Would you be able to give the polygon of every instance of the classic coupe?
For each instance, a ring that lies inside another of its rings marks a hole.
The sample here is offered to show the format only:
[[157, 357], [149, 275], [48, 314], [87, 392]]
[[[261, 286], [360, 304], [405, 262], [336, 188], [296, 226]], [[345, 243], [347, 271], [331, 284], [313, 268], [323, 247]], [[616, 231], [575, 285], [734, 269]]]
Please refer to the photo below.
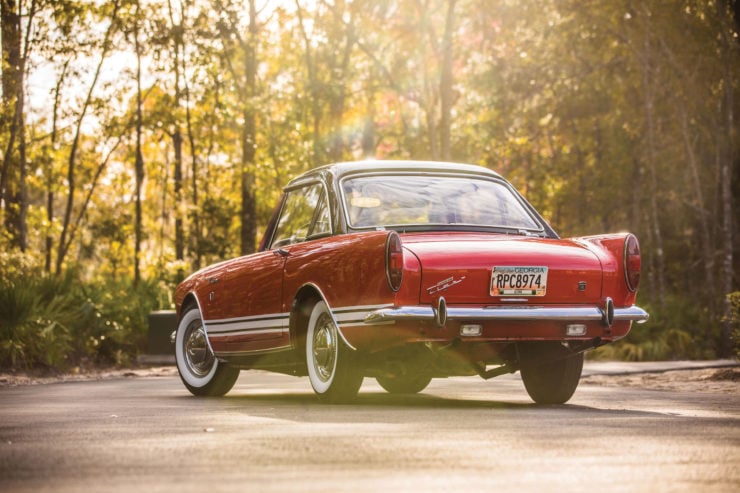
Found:
[[536, 403], [564, 403], [572, 397], [581, 376], [584, 352], [626, 336], [633, 322], [644, 322], [649, 315], [635, 303], [642, 268], [638, 238], [628, 233], [561, 239], [516, 189], [497, 173], [481, 166], [433, 162], [401, 161], [364, 161], [328, 165], [305, 173], [289, 182], [267, 227], [258, 252], [212, 265], [188, 277], [175, 290], [178, 325], [173, 335], [177, 367], [184, 386], [195, 396], [218, 396], [229, 392], [242, 369], [259, 369], [306, 377], [321, 400], [340, 403], [355, 398], [365, 377], [373, 378], [390, 393], [418, 393], [435, 378], [476, 374], [485, 379], [519, 371], [528, 394]]

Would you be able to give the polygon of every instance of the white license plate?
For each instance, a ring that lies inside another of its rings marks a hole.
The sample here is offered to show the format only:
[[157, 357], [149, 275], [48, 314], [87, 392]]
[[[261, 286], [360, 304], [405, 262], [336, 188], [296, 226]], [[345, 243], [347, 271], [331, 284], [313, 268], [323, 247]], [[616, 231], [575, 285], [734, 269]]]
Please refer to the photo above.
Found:
[[548, 268], [543, 266], [495, 266], [492, 270], [490, 289], [491, 296], [545, 296], [547, 285]]

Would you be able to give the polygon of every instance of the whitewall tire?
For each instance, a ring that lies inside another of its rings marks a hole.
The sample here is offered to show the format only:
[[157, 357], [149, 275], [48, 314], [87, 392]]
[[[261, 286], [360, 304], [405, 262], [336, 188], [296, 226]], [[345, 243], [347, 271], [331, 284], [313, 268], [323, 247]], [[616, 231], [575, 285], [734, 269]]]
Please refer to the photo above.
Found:
[[362, 383], [363, 377], [359, 367], [352, 360], [352, 353], [340, 336], [339, 331], [329, 309], [324, 301], [319, 301], [314, 306], [309, 318], [306, 342], [306, 354], [307, 370], [312, 387], [317, 395], [323, 400], [330, 402], [345, 402], [355, 397]]
[[239, 369], [232, 367], [220, 362], [214, 355], [208, 342], [200, 311], [194, 305], [184, 308], [176, 333], [175, 348], [176, 363], [182, 382], [193, 395], [200, 396], [220, 396], [226, 394], [233, 386], [239, 374]]

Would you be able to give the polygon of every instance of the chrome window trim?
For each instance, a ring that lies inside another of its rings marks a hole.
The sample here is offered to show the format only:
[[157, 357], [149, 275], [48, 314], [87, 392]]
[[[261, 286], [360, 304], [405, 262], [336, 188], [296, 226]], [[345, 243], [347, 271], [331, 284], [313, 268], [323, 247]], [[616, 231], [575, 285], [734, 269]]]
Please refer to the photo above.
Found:
[[[270, 240], [264, 250], [275, 250], [273, 244], [280, 220], [287, 201], [287, 194], [300, 189], [312, 186], [317, 184], [321, 186], [323, 191], [323, 198], [329, 213], [329, 217], [333, 219], [332, 207], [329, 198], [327, 187], [323, 180], [312, 176], [309, 180], [293, 183], [283, 189], [283, 195], [281, 199], [280, 211], [279, 211], [273, 228], [270, 232]], [[330, 236], [334, 236], [335, 234], [333, 221], [330, 220], [329, 229]], [[304, 241], [313, 241], [308, 239]], [[321, 203], [317, 202], [317, 206]], [[314, 208], [314, 215], [316, 211]]]

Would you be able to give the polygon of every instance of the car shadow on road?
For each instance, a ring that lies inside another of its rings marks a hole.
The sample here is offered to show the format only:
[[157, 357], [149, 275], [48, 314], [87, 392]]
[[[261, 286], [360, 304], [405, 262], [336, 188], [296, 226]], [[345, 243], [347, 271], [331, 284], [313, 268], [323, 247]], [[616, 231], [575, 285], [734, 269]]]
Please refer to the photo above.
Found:
[[[461, 409], [500, 409], [523, 408], [531, 407], [532, 404], [489, 400], [450, 398], [426, 393], [405, 395], [399, 394], [391, 394], [383, 392], [363, 392], [350, 401], [343, 403], [330, 403], [324, 402], [311, 393], [301, 394], [285, 394], [268, 396], [274, 402], [281, 402], [287, 404], [295, 404], [330, 407], [398, 408]], [[239, 395], [233, 397], [247, 401], [253, 401], [257, 398], [266, 399], [267, 395], [256, 396], [246, 395]]]
[[223, 398], [207, 399], [209, 406], [217, 401], [225, 406], [242, 409], [249, 414], [261, 414], [261, 408], [271, 415], [280, 414], [281, 409], [285, 411], [286, 416], [292, 414], [297, 407], [305, 411], [309, 409], [313, 415], [333, 414], [337, 411], [360, 412], [386, 411], [391, 410], [402, 415], [404, 410], [414, 411], [427, 410], [464, 412], [485, 410], [548, 413], [563, 413], [569, 416], [576, 414], [586, 414], [590, 416], [617, 417], [666, 417], [666, 413], [625, 409], [599, 408], [575, 403], [558, 405], [543, 405], [530, 402], [516, 402], [490, 399], [476, 399], [454, 398], [426, 393], [407, 395], [390, 394], [383, 392], [363, 392], [350, 402], [336, 404], [323, 402], [311, 392], [299, 393], [291, 391], [285, 392], [270, 392], [260, 391], [253, 393], [248, 392], [230, 394]]

